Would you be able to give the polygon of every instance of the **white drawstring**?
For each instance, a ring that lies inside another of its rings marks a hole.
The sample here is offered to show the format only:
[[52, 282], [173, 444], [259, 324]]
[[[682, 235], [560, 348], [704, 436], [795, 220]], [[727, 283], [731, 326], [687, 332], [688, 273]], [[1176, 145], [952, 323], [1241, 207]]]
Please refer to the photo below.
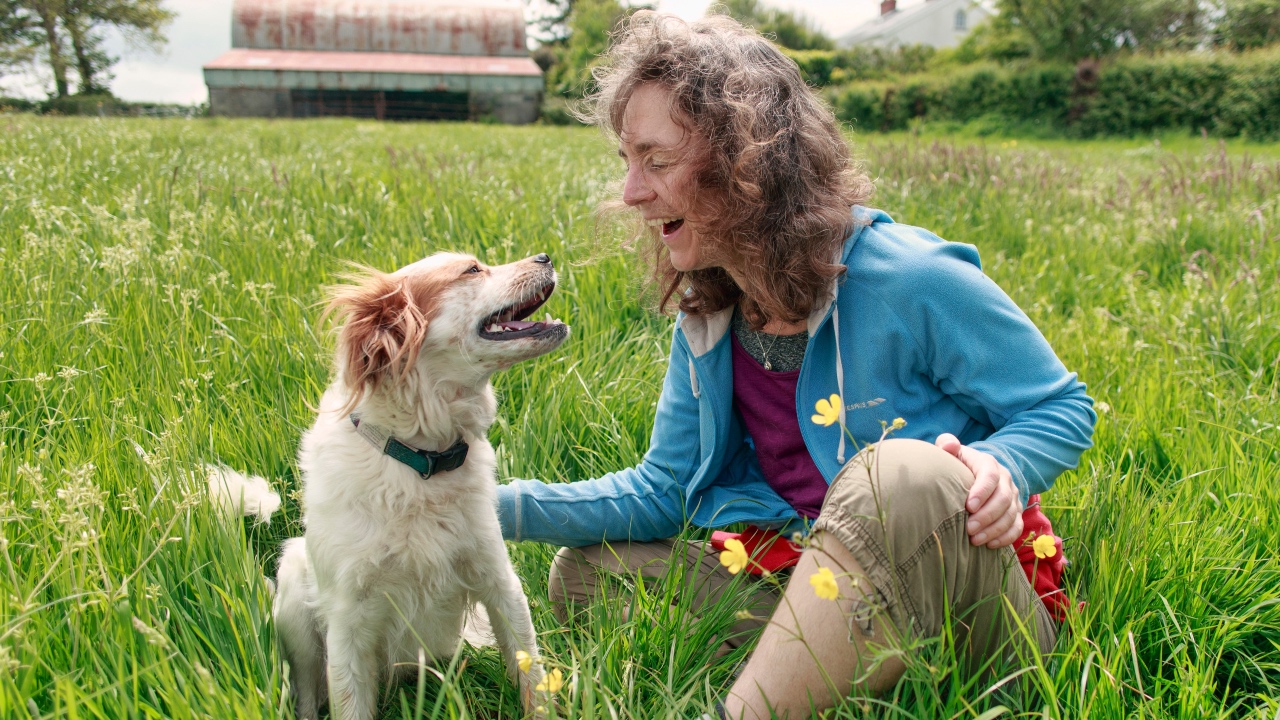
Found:
[[845, 460], [846, 411], [843, 396], [843, 367], [840, 348], [840, 336], [838, 310], [838, 285], [836, 291], [836, 297], [833, 301], [833, 321], [835, 334], [837, 387], [839, 398], [839, 412], [840, 432], [837, 459], [838, 463], [843, 467]]

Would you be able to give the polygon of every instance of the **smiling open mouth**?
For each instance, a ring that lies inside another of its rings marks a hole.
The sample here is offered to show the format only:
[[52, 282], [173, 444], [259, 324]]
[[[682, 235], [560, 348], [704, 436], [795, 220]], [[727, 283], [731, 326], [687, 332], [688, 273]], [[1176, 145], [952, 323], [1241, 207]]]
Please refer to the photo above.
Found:
[[555, 288], [555, 283], [551, 282], [539, 288], [523, 299], [492, 314], [481, 323], [479, 334], [481, 338], [494, 341], [504, 341], [539, 336], [564, 327], [561, 321], [551, 318], [549, 313], [544, 321], [530, 321], [526, 320], [550, 297]]

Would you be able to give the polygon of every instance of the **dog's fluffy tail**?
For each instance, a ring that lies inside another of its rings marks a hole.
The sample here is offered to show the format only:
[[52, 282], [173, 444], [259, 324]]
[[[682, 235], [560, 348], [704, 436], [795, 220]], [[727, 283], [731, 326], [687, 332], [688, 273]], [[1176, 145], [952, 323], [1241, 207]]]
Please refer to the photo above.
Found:
[[208, 495], [211, 503], [228, 519], [240, 516], [254, 516], [259, 523], [269, 523], [271, 515], [277, 511], [281, 504], [281, 498], [276, 492], [272, 491], [266, 480], [257, 476], [246, 476], [225, 466], [216, 466], [206, 465]]

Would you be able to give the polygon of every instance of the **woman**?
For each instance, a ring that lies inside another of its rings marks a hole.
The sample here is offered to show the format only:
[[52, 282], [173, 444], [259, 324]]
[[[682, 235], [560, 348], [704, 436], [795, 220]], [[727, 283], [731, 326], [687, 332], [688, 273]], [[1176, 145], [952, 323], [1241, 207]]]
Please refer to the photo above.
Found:
[[[1023, 504], [1073, 466], [1091, 443], [1093, 403], [1026, 316], [980, 271], [976, 252], [863, 207], [872, 186], [853, 166], [835, 119], [804, 84], [794, 63], [756, 34], [721, 16], [689, 24], [669, 16], [639, 11], [617, 39], [591, 99], [595, 121], [616, 137], [627, 168], [621, 201], [640, 215], [652, 238], [654, 277], [665, 305], [678, 298], [679, 314], [649, 450], [640, 465], [592, 480], [561, 485], [519, 480], [501, 488], [499, 513], [506, 537], [563, 545], [552, 568], [551, 595], [558, 604], [590, 601], [601, 572], [659, 572], [667, 562], [684, 562], [698, 575], [698, 601], [717, 598], [731, 576], [703, 546], [694, 544], [676, 558], [671, 539], [687, 526], [716, 527], [737, 523], [812, 534], [781, 599], [757, 589], [753, 603], [778, 607], [719, 711], [732, 718], [788, 717], [831, 706], [859, 680], [869, 693], [891, 688], [904, 670], [897, 660], [875, 663], [876, 647], [943, 632], [947, 611], [962, 615], [960, 647], [978, 661], [1017, 649], [1010, 608], [1041, 652], [1051, 650], [1057, 629], [1010, 547], [1023, 533]], [[886, 422], [897, 428], [892, 437], [855, 457], [855, 451], [880, 440]]]

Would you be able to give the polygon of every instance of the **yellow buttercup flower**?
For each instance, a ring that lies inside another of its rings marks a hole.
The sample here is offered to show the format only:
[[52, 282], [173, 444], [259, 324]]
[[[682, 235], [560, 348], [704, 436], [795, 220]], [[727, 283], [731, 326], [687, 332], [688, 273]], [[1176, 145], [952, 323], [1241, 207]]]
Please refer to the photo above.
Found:
[[722, 565], [726, 566], [731, 574], [736, 574], [742, 570], [751, 561], [742, 542], [736, 539], [729, 539], [725, 541], [725, 549], [720, 555], [720, 561]]
[[532, 664], [532, 658], [529, 653], [519, 649], [516, 653], [517, 664], [520, 670], [527, 673], [530, 669]]
[[891, 425], [893, 430], [897, 430], [902, 428], [906, 426], [906, 421], [901, 417], [899, 417], [894, 419]]
[[563, 676], [561, 670], [557, 668], [549, 672], [544, 678], [534, 689], [539, 692], [547, 692], [553, 694], [559, 692], [563, 685]]
[[817, 572], [810, 576], [809, 581], [818, 597], [828, 600], [836, 600], [839, 595], [839, 591], [834, 574], [829, 568], [820, 567]]
[[839, 395], [833, 394], [827, 399], [821, 399], [816, 402], [815, 407], [816, 414], [811, 417], [811, 421], [824, 427], [829, 426], [834, 423], [839, 419], [841, 399]]
[[1054, 536], [1050, 535], [1039, 535], [1033, 541], [1032, 545], [1036, 557], [1040, 559], [1046, 559], [1054, 557], [1057, 553]]

